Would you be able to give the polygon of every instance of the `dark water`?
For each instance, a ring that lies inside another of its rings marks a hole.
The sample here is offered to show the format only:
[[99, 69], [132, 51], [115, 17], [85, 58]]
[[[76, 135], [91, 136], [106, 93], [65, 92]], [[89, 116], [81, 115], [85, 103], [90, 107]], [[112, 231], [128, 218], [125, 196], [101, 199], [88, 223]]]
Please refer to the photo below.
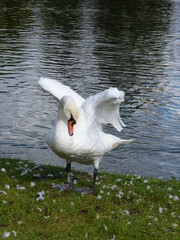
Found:
[[[0, 112], [0, 156], [28, 158], [39, 163], [65, 164], [49, 151], [45, 143], [45, 135], [56, 117], [57, 104], [55, 99], [42, 91], [36, 84], [40, 76], [58, 79], [70, 86], [84, 97], [94, 94], [111, 86], [124, 90], [126, 94], [126, 100], [121, 109], [121, 116], [127, 127], [120, 134], [109, 125], [106, 130], [123, 138], [136, 138], [136, 143], [111, 152], [104, 157], [100, 166], [103, 171], [126, 173], [167, 178], [175, 177], [180, 179], [180, 28], [180, 1], [160, 0], [108, 1], [96, 0], [88, 1], [48, 0], [42, 1], [24, 0], [0, 1]], [[81, 165], [76, 166], [81, 169]]]

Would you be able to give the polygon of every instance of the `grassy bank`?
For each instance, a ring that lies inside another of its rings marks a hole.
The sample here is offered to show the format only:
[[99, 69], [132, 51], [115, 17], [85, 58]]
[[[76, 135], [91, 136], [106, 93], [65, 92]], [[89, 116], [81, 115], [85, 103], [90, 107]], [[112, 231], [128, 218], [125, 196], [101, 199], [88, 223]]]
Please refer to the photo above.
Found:
[[[51, 187], [52, 183], [58, 184], [66, 179], [65, 171], [61, 168], [49, 166], [37, 166], [27, 161], [4, 159], [0, 159], [0, 239], [16, 239], [20, 240], [39, 239], [49, 240], [58, 239], [127, 239], [179, 239], [180, 233], [180, 181], [172, 180], [165, 181], [161, 180], [131, 176], [107, 174], [100, 174], [98, 178], [96, 191], [94, 195], [85, 195], [77, 194], [73, 191], [63, 192], [59, 192]], [[84, 173], [73, 171], [72, 178], [76, 187], [89, 186], [93, 178]]]

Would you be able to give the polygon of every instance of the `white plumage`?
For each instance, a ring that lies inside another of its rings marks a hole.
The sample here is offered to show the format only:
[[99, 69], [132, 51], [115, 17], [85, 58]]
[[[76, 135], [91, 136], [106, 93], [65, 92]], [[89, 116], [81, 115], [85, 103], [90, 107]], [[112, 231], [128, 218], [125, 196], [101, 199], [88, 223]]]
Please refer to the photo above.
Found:
[[47, 135], [47, 142], [50, 148], [60, 157], [64, 158], [67, 162], [68, 180], [68, 184], [61, 186], [60, 190], [72, 187], [69, 175], [71, 162], [78, 162], [84, 164], [92, 164], [94, 167], [94, 177], [92, 191], [94, 192], [96, 178], [100, 160], [105, 153], [123, 144], [131, 143], [134, 139], [127, 140], [123, 140], [115, 136], [103, 132], [101, 125], [109, 123], [113, 125], [120, 132], [125, 125], [122, 121], [119, 114], [119, 109], [120, 103], [124, 101], [124, 92], [120, 91], [116, 88], [110, 88], [102, 92], [88, 98], [86, 100], [83, 98], [69, 87], [64, 85], [61, 83], [51, 79], [41, 77], [38, 83], [42, 88], [50, 93], [59, 100], [59, 105], [57, 121], [54, 126]]

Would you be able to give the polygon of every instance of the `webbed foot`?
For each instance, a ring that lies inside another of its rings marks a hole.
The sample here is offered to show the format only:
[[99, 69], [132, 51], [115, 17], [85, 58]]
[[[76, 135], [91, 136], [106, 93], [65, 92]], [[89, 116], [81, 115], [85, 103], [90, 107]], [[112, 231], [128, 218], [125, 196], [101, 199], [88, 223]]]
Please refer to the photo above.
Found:
[[53, 185], [52, 188], [54, 188], [59, 191], [62, 192], [60, 191], [74, 190], [74, 188], [72, 184], [71, 183], [67, 183], [65, 184], [57, 185]]
[[93, 188], [78, 188], [80, 189], [76, 189], [76, 193], [87, 194], [93, 194], [94, 192]]

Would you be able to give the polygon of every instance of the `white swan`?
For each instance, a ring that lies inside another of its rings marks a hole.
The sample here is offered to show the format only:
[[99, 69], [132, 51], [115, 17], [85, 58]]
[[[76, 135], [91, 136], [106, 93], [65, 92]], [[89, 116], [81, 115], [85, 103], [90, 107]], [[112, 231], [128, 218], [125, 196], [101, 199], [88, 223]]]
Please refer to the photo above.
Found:
[[123, 140], [115, 136], [103, 132], [101, 124], [111, 123], [119, 132], [125, 126], [120, 117], [119, 110], [120, 103], [124, 101], [124, 92], [120, 91], [116, 88], [110, 88], [102, 92], [88, 98], [86, 100], [83, 98], [69, 87], [64, 85], [57, 81], [41, 77], [38, 83], [42, 88], [50, 93], [59, 100], [59, 104], [57, 120], [54, 126], [47, 135], [47, 143], [53, 152], [67, 161], [67, 183], [58, 187], [61, 190], [72, 188], [70, 177], [71, 162], [77, 162], [83, 164], [90, 164], [94, 165], [93, 182], [92, 188], [79, 190], [80, 192], [89, 193], [94, 192], [96, 177], [98, 173], [99, 163], [103, 155], [107, 152], [123, 144], [127, 144], [133, 142], [133, 139], [127, 140]]

